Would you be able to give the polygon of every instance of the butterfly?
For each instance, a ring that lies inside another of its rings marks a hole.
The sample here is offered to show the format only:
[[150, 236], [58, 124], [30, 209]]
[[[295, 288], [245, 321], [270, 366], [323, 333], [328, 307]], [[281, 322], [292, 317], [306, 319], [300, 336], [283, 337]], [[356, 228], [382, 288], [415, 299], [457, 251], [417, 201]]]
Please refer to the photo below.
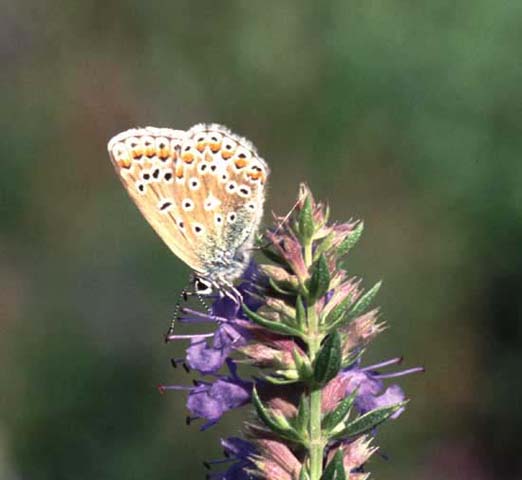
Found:
[[262, 218], [266, 184], [269, 168], [250, 141], [235, 134], [220, 124], [198, 124], [186, 131], [151, 127], [130, 129], [114, 136], [108, 143], [108, 151], [117, 174], [128, 193], [145, 218], [174, 254], [193, 270], [196, 293], [207, 295], [215, 289], [221, 292], [238, 294], [233, 282], [242, 275], [249, 263], [255, 236]]

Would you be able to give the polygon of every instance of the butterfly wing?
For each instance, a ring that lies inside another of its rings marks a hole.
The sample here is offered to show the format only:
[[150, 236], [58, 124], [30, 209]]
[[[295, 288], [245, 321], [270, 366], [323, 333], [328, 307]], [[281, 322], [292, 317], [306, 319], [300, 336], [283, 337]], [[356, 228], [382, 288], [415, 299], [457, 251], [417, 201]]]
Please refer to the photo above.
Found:
[[175, 174], [177, 157], [186, 132], [172, 129], [148, 127], [128, 130], [117, 135], [109, 141], [108, 146], [110, 157], [117, 173], [128, 193], [143, 215], [156, 232], [173, 252], [177, 256], [194, 270], [203, 273], [201, 264], [198, 257], [193, 250], [186, 235], [178, 226], [181, 221], [180, 214], [180, 207], [175, 200]]
[[200, 124], [187, 131], [151, 128], [135, 129], [119, 134], [109, 142], [109, 151], [114, 165], [125, 187], [140, 210], [158, 234], [176, 255], [202, 276], [208, 277], [218, 283], [231, 281], [240, 275], [246, 266], [249, 255], [248, 251], [262, 216], [264, 196], [264, 187], [269, 169], [249, 141], [234, 134], [223, 126]]
[[[248, 263], [249, 249], [262, 217], [265, 194], [264, 187], [268, 173], [268, 168], [264, 160], [260, 158], [254, 146], [247, 140], [236, 135], [221, 125], [208, 125], [202, 124], [191, 127], [182, 143], [180, 156], [178, 160], [178, 181], [185, 187], [186, 201], [182, 201], [182, 210], [187, 205], [190, 216], [185, 216], [185, 225], [189, 228], [187, 234], [197, 249], [208, 276], [220, 283], [221, 279], [231, 281], [240, 275]], [[238, 251], [242, 251], [242, 257], [237, 256]]]

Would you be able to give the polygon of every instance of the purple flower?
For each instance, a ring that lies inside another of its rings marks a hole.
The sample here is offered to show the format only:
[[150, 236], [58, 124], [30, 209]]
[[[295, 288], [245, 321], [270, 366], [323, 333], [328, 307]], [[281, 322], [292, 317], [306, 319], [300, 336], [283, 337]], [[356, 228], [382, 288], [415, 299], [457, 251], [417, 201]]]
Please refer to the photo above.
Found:
[[215, 382], [205, 382], [199, 381], [192, 387], [178, 385], [160, 386], [159, 388], [161, 392], [168, 390], [189, 390], [187, 406], [193, 416], [188, 417], [188, 421], [196, 420], [200, 418], [208, 420], [201, 428], [202, 431], [216, 424], [224, 413], [232, 409], [240, 407], [250, 402], [253, 386], [252, 382], [242, 380], [237, 374], [237, 368], [231, 359], [227, 359], [227, 364], [229, 368], [230, 372], [229, 376], [220, 375]]
[[245, 345], [247, 340], [246, 337], [247, 332], [239, 325], [234, 324], [234, 320], [224, 320], [219, 326], [213, 335], [210, 342], [205, 338], [201, 339], [195, 338], [192, 341], [190, 346], [187, 350], [186, 358], [188, 366], [202, 374], [213, 374], [220, 370], [232, 350]]
[[216, 423], [226, 411], [242, 406], [250, 401], [252, 389], [252, 383], [234, 379], [228, 377], [219, 379], [213, 383], [201, 383], [192, 389], [188, 396], [187, 407], [196, 418], [204, 418], [209, 421], [202, 426], [202, 430], [208, 428]]
[[[410, 374], [424, 371], [423, 367], [418, 367], [396, 372], [384, 374], [379, 372], [377, 369], [397, 364], [401, 362], [403, 358], [399, 357], [378, 364], [362, 368], [357, 364], [345, 370], [340, 376], [345, 386], [345, 394], [349, 394], [358, 389], [355, 401], [355, 405], [361, 415], [377, 408], [388, 407], [404, 401], [406, 398], [403, 390], [397, 383], [385, 388], [384, 379], [397, 377]], [[396, 419], [405, 409], [401, 408], [390, 417]]]
[[234, 437], [221, 440], [226, 459], [206, 462], [207, 467], [210, 468], [215, 465], [230, 463], [226, 471], [221, 472], [211, 473], [206, 477], [210, 480], [249, 480], [253, 478], [249, 472], [254, 466], [251, 458], [256, 454], [256, 450], [253, 444], [240, 438]]
[[[224, 364], [230, 353], [235, 349], [246, 345], [250, 333], [244, 328], [244, 322], [248, 320], [241, 310], [240, 305], [227, 296], [222, 295], [215, 300], [208, 313], [204, 313], [190, 309], [184, 309], [183, 314], [179, 320], [182, 323], [217, 323], [218, 327], [213, 334], [183, 335], [172, 335], [168, 336], [168, 341], [186, 339], [192, 340], [187, 352], [186, 360], [189, 367], [204, 375], [217, 373]], [[256, 264], [252, 261], [243, 276], [243, 282], [238, 288], [244, 302], [250, 310], [255, 311], [263, 304], [255, 294], [255, 289], [263, 284], [263, 276], [259, 271]]]

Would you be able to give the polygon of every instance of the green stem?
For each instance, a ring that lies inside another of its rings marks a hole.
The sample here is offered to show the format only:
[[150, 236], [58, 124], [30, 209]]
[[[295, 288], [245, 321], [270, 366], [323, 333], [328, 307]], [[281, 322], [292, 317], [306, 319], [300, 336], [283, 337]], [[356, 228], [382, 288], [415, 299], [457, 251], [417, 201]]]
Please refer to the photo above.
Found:
[[[310, 416], [308, 433], [309, 435], [309, 443], [308, 448], [310, 467], [310, 480], [320, 480], [323, 468], [323, 457], [324, 441], [322, 437], [321, 420], [322, 390], [311, 382], [309, 386]], [[307, 325], [308, 329], [306, 339], [310, 361], [313, 363], [317, 354], [320, 350], [321, 336], [319, 330], [319, 321], [314, 304], [308, 304], [307, 309]], [[312, 243], [311, 241], [304, 244], [304, 258], [306, 266], [310, 268], [313, 262], [312, 249]]]
[[[310, 396], [310, 412], [309, 437], [310, 480], [319, 480], [322, 474], [323, 454], [324, 443], [323, 442], [321, 426], [321, 416], [322, 393], [321, 389], [311, 385]], [[318, 335], [318, 326], [317, 317], [314, 306], [308, 308], [309, 332], [309, 337], [308, 342], [310, 359], [313, 362], [320, 348], [320, 339]]]

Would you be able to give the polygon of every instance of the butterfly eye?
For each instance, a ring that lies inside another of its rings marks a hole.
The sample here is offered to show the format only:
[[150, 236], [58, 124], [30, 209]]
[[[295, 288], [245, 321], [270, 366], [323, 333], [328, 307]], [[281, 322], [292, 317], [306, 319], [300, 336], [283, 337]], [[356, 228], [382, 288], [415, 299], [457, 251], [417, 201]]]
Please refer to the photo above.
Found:
[[199, 295], [211, 295], [212, 293], [212, 284], [204, 279], [196, 278], [194, 284], [195, 292]]

